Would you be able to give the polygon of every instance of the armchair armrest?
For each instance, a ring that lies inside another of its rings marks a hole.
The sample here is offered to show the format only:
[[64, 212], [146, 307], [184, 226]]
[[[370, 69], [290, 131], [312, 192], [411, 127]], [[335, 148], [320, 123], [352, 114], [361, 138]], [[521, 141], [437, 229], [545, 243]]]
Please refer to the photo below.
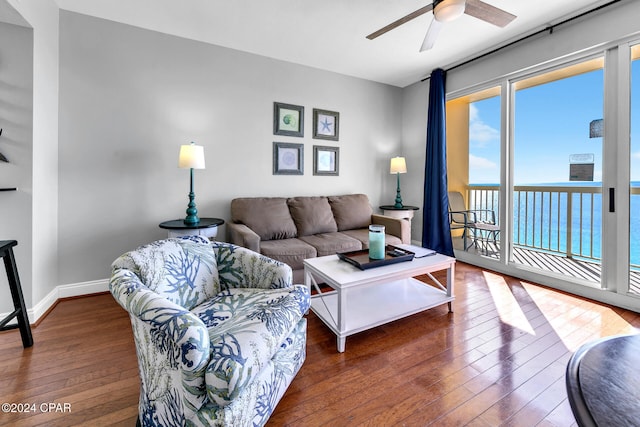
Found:
[[397, 218], [376, 214], [372, 214], [371, 219], [371, 223], [374, 224], [385, 225], [385, 233], [393, 235], [401, 239], [403, 244], [411, 244], [411, 232], [410, 225], [409, 221], [403, 219]]
[[244, 224], [240, 224], [229, 222], [227, 226], [228, 233], [230, 242], [236, 245], [244, 247], [256, 252], [260, 253], [260, 236]]
[[[475, 211], [467, 210], [461, 211], [449, 211], [450, 223], [464, 224], [465, 226], [474, 224], [476, 221]], [[453, 215], [462, 215], [464, 221], [459, 221], [459, 219], [455, 219]], [[468, 218], [471, 217], [471, 219]]]
[[[472, 226], [477, 223], [493, 224], [494, 225], [496, 224], [495, 217], [495, 212], [490, 209], [473, 209], [475, 210], [453, 211], [449, 211], [450, 223], [454, 223], [463, 224], [466, 226]], [[454, 219], [453, 215], [463, 215], [463, 220], [462, 222], [458, 220]]]
[[292, 269], [287, 264], [277, 261], [246, 248], [232, 244], [220, 242], [211, 242], [216, 255], [220, 284], [223, 289], [234, 288], [251, 288], [272, 289], [283, 288], [292, 286]]
[[[109, 285], [111, 293], [119, 304], [133, 317], [148, 325], [150, 329], [160, 331], [161, 335], [152, 333], [152, 342], [161, 353], [165, 353], [169, 358], [182, 365], [183, 370], [189, 372], [196, 372], [207, 367], [208, 362], [210, 343], [208, 332], [204, 324], [196, 315], [147, 288], [135, 273], [126, 269], [114, 269]], [[180, 354], [175, 354], [176, 349]]]

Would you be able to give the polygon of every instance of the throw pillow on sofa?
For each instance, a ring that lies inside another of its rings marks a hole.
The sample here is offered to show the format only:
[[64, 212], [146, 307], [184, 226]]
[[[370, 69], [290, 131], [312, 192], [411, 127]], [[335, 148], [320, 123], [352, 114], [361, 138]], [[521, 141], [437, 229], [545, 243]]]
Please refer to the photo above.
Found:
[[231, 212], [232, 220], [245, 225], [256, 232], [262, 240], [275, 240], [292, 238], [297, 236], [297, 230], [289, 212], [286, 198], [278, 198], [267, 197], [263, 198], [237, 198], [231, 201]]
[[288, 199], [289, 210], [298, 230], [298, 236], [307, 236], [316, 234], [337, 232], [338, 230], [330, 205], [326, 197], [296, 197]]
[[371, 223], [371, 216], [373, 212], [367, 196], [363, 194], [354, 194], [352, 195], [329, 196], [328, 199], [330, 205], [339, 231], [367, 228]]

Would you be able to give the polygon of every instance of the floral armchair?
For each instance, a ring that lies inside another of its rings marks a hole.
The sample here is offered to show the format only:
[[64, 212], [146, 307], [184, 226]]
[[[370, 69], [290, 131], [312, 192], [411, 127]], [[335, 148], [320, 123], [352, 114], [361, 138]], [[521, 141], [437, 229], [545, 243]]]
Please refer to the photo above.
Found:
[[127, 253], [114, 261], [110, 286], [111, 294], [130, 315], [136, 345], [141, 381], [138, 422], [144, 426], [185, 426], [200, 425], [259, 426], [264, 425], [304, 361], [306, 354], [306, 320], [303, 316], [309, 308], [309, 293], [305, 286], [291, 284], [291, 269], [286, 265], [232, 244], [210, 242], [204, 238], [193, 236], [188, 238], [160, 240]]

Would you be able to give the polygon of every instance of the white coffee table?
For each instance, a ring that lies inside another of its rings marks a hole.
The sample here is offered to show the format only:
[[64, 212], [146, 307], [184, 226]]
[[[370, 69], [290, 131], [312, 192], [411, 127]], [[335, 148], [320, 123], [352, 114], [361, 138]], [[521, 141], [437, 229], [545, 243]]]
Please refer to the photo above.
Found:
[[[405, 262], [369, 269], [363, 271], [333, 255], [308, 259], [304, 261], [304, 280], [309, 289], [313, 287], [319, 292], [318, 283], [325, 283], [334, 290], [311, 296], [311, 309], [337, 336], [337, 350], [344, 353], [346, 337], [371, 328], [447, 303], [451, 312], [451, 303], [454, 299], [454, 284], [455, 258], [436, 254]], [[445, 287], [430, 274], [442, 270], [447, 270], [447, 283]], [[425, 273], [438, 285], [440, 289], [412, 278]]]

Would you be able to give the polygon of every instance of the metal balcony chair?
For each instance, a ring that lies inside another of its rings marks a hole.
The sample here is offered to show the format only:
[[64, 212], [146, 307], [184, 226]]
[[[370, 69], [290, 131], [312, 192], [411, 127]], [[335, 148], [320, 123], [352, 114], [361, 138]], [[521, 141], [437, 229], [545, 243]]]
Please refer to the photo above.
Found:
[[[497, 235], [499, 231], [499, 227], [496, 223], [494, 210], [485, 209], [467, 209], [463, 196], [460, 192], [448, 192], [449, 204], [449, 218], [451, 230], [462, 229], [463, 247], [466, 252], [472, 246], [477, 247], [480, 242], [486, 254], [487, 250], [486, 240], [492, 240], [494, 244], [497, 244]], [[482, 235], [486, 232], [486, 236]]]

